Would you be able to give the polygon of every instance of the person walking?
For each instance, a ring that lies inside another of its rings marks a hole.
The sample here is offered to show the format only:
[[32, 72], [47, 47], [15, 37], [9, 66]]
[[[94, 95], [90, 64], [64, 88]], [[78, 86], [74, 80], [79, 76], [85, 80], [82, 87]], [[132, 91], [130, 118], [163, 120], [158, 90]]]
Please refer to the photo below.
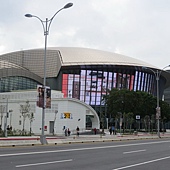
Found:
[[94, 127], [94, 133], [96, 136], [97, 131], [96, 127], [95, 129]]
[[79, 136], [79, 129], [78, 125], [76, 129], [77, 133], [77, 136]]
[[71, 132], [70, 130], [69, 127], [67, 131], [69, 132], [67, 132], [69, 137]]
[[69, 135], [68, 134], [67, 127], [64, 132], [65, 132], [65, 136]]
[[115, 129], [113, 125], [112, 127], [112, 132], [114, 136]]
[[109, 130], [111, 136], [112, 133], [112, 128], [110, 126]]

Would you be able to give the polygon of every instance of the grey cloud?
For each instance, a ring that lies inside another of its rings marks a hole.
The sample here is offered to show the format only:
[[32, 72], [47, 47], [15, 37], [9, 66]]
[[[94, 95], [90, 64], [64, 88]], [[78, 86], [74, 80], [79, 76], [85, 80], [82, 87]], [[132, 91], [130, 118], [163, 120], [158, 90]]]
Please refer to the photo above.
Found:
[[[106, 0], [94, 0], [71, 0], [74, 4], [72, 8], [63, 11], [55, 17], [50, 29], [50, 34], [48, 37], [48, 46], [76, 46], [101, 49], [102, 50], [114, 52], [118, 51], [123, 54], [128, 56], [137, 58], [145, 61], [151, 63], [156, 66], [163, 67], [170, 63], [169, 57], [170, 51], [169, 45], [170, 33], [170, 26], [169, 22], [170, 10], [170, 1], [166, 0]], [[0, 46], [5, 46], [4, 50], [0, 47], [0, 53], [15, 51], [22, 49], [39, 48], [44, 48], [44, 38], [41, 23], [34, 18], [31, 19], [23, 17], [25, 13], [31, 13], [40, 16], [42, 19], [49, 18], [59, 9], [69, 1], [65, 0], [47, 0], [49, 1], [41, 0], [6, 0], [1, 3], [0, 11], [2, 17], [0, 21], [0, 37], [1, 41]]]

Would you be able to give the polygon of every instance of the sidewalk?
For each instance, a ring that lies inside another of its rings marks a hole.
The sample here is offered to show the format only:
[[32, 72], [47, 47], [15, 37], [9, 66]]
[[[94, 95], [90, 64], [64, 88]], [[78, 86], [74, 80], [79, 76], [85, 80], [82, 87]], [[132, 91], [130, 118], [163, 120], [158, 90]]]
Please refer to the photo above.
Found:
[[[94, 135], [81, 135], [81, 133], [79, 137], [75, 136], [77, 135], [72, 135], [67, 137], [63, 136], [46, 136], [47, 143], [50, 145], [67, 144], [79, 143], [96, 142], [118, 141], [129, 140], [134, 140], [153, 139], [158, 139], [157, 133], [153, 135], [145, 133], [141, 133], [137, 135], [121, 135], [119, 134], [115, 135], [111, 135], [106, 133], [105, 135], [98, 135], [100, 134]], [[28, 137], [19, 136], [15, 137], [1, 137], [0, 140], [0, 147], [11, 146], [25, 146], [27, 145], [32, 146], [37, 145], [41, 145], [40, 138], [40, 136], [34, 136]], [[170, 138], [170, 133], [163, 133], [165, 134], [160, 133], [161, 138]]]

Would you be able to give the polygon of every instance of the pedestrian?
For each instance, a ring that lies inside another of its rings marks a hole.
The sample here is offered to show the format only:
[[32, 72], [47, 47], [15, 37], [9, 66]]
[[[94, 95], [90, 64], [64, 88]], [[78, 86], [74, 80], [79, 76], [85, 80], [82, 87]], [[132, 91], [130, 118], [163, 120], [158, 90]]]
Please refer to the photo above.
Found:
[[69, 127], [67, 131], [68, 132], [68, 136], [70, 136], [71, 131], [70, 131]]
[[10, 130], [12, 131], [12, 126], [10, 126]]
[[112, 128], [110, 126], [109, 130], [111, 136], [112, 133]]
[[76, 129], [77, 133], [77, 136], [79, 136], [79, 129], [78, 125]]
[[10, 129], [9, 124], [7, 127], [8, 132]]
[[67, 127], [65, 130], [65, 136], [69, 135], [68, 134]]
[[94, 133], [96, 136], [97, 131], [96, 127], [95, 129], [94, 127]]
[[115, 130], [114, 126], [112, 126], [112, 132], [114, 135]]

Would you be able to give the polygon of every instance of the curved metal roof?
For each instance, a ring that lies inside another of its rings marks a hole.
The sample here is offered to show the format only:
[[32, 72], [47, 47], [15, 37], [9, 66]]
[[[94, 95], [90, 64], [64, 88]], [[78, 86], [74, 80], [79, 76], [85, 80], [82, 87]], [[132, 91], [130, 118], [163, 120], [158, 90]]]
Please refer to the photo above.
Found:
[[[119, 54], [94, 49], [74, 47], [48, 47], [47, 49], [46, 68], [46, 77], [56, 77], [58, 74], [62, 66], [67, 67], [71, 66], [94, 65], [105, 65], [126, 66], [141, 67], [146, 67], [150, 68], [154, 70], [162, 70], [157, 67], [143, 61], [134, 58]], [[2, 55], [0, 55], [0, 66], [3, 67], [5, 66], [4, 61], [8, 63], [8, 67], [15, 68], [23, 70], [25, 69], [25, 72], [27, 72], [31, 73], [35, 80], [37, 77], [39, 80], [44, 78], [44, 48], [40, 48], [42, 49], [33, 49], [20, 51], [9, 53]], [[166, 86], [170, 84], [170, 76], [166, 72], [162, 71], [162, 76], [165, 77], [166, 81]], [[27, 73], [27, 74], [24, 75], [31, 75]]]
[[86, 48], [68, 47], [51, 47], [47, 49], [50, 50], [56, 50], [60, 51], [60, 58], [61, 64], [62, 66], [79, 65], [108, 65], [106, 64], [113, 65], [120, 65], [137, 66], [141, 66], [155, 68], [159, 69], [157, 67], [145, 62], [134, 58], [119, 54], [115, 53], [108, 52], [99, 50]]
[[[46, 76], [49, 77], [56, 77], [58, 74], [62, 66], [71, 66], [92, 65], [109, 65], [126, 66], [143, 67], [147, 67], [155, 69], [160, 69], [150, 64], [140, 60], [130, 57], [125, 56], [120, 54], [113, 53], [99, 50], [86, 48], [68, 47], [50, 47], [48, 48], [47, 49], [46, 70]], [[0, 55], [0, 60], [5, 60], [16, 65], [20, 66], [20, 67], [28, 69], [30, 72], [34, 73], [42, 78], [43, 78], [44, 74], [43, 68], [44, 64], [44, 49], [42, 48], [40, 49], [33, 49], [14, 52], [2, 55]]]
[[11, 68], [23, 69], [26, 70], [26, 69], [18, 65], [5, 60], [0, 60], [0, 69]]

